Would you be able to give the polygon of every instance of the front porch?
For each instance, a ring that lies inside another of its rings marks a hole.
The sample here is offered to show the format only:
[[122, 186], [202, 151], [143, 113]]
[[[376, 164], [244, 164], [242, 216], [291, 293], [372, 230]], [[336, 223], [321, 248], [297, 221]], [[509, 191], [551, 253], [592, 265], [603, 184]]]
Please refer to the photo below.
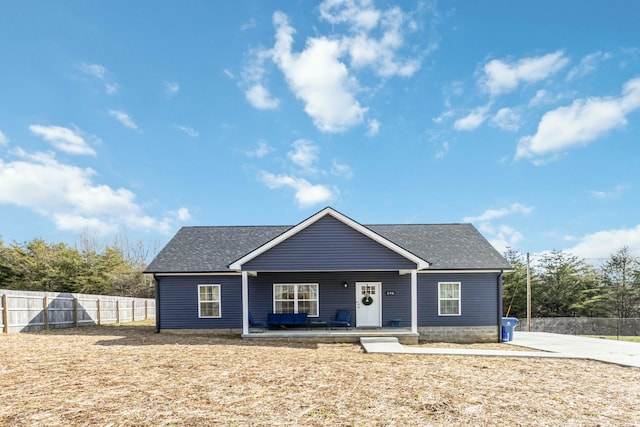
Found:
[[342, 329], [322, 329], [316, 328], [312, 329], [296, 328], [291, 329], [259, 331], [251, 329], [247, 334], [242, 335], [242, 339], [263, 340], [302, 341], [310, 341], [322, 343], [359, 343], [361, 337], [396, 337], [401, 344], [413, 345], [418, 344], [419, 335], [406, 328], [352, 328], [348, 330]]

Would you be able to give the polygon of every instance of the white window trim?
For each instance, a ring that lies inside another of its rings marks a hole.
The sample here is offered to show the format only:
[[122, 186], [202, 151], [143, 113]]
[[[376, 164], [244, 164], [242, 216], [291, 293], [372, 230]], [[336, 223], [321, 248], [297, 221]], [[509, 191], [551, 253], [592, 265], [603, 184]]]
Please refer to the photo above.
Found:
[[[461, 316], [461, 301], [462, 297], [461, 288], [461, 282], [446, 281], [448, 282], [438, 282], [438, 316]], [[441, 284], [458, 284], [458, 298], [441, 298]], [[441, 301], [455, 301], [458, 300], [458, 314], [453, 314], [441, 313]]]
[[294, 291], [294, 313], [298, 313], [298, 301], [299, 303], [298, 294], [298, 286], [306, 285], [317, 286], [317, 297], [316, 307], [317, 315], [308, 315], [308, 317], [319, 317], [320, 310], [319, 307], [320, 298], [319, 291], [319, 283], [273, 283], [272, 303], [272, 307], [274, 314], [276, 311], [276, 292], [275, 290], [276, 286], [295, 286]]
[[[198, 287], [198, 318], [222, 318], [222, 305], [221, 284], [199, 284]], [[219, 297], [218, 301], [201, 301], [201, 294], [200, 289], [203, 287], [216, 287], [219, 289], [218, 292]], [[217, 302], [219, 306], [219, 316], [203, 316], [201, 313], [201, 303], [212, 303]]]

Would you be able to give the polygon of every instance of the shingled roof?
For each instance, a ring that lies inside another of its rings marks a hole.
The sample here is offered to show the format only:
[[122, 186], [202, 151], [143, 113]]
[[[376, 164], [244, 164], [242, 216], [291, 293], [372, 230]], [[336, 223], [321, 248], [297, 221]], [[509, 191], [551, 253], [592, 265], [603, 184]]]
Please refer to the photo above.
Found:
[[[289, 230], [294, 226], [198, 226], [181, 228], [146, 269], [146, 273], [186, 273], [229, 272], [228, 265]], [[391, 224], [389, 225], [363, 225], [372, 231], [430, 263], [429, 270], [507, 270], [513, 268], [471, 224]]]

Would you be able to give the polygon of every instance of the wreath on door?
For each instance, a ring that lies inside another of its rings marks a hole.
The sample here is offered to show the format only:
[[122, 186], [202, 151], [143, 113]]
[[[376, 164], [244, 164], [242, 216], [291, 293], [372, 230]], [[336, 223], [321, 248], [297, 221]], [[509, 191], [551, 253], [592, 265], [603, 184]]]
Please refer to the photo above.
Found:
[[374, 302], [373, 301], [372, 297], [367, 294], [367, 295], [364, 296], [361, 301], [362, 301], [362, 304], [366, 306], [370, 305]]

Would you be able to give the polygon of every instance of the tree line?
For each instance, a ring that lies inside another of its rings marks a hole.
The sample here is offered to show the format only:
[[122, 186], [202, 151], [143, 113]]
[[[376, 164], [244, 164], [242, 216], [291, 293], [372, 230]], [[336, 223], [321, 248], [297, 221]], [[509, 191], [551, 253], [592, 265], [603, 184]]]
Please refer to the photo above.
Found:
[[[554, 251], [544, 254], [530, 269], [531, 293], [531, 317], [572, 317], [576, 316], [629, 318], [640, 317], [640, 259], [632, 254], [629, 248], [625, 246], [617, 250], [599, 267], [592, 266], [583, 259], [562, 251]], [[503, 274], [503, 302], [505, 315], [508, 310], [510, 317], [526, 318], [527, 303], [526, 292], [526, 259], [519, 251], [508, 250], [504, 255], [516, 271]]]
[[[22, 243], [14, 242], [6, 246], [0, 237], [0, 288], [20, 290], [59, 292], [68, 292], [137, 297], [154, 297], [153, 277], [143, 274], [149, 254], [155, 254], [157, 247], [139, 242], [132, 243], [125, 237], [116, 238], [111, 244], [101, 245], [95, 237], [85, 234], [78, 238], [73, 247], [63, 243], [48, 243], [38, 238]], [[640, 317], [640, 258], [633, 255], [627, 246], [615, 251], [598, 269], [576, 256], [560, 251], [554, 251], [545, 254], [530, 267], [532, 317], [616, 317], [621, 318]], [[512, 317], [526, 318], [526, 260], [522, 253], [509, 249], [504, 255], [514, 268], [512, 272], [503, 275], [503, 299], [504, 313]]]
[[74, 246], [63, 243], [50, 243], [38, 238], [22, 243], [14, 242], [6, 246], [0, 237], [0, 288], [18, 290], [57, 292], [66, 292], [148, 298], [154, 296], [154, 287], [153, 278], [143, 273], [149, 255], [152, 250], [151, 246], [140, 242], [130, 243], [126, 237], [118, 237], [111, 244], [101, 245], [95, 237], [85, 234], [78, 238]]

